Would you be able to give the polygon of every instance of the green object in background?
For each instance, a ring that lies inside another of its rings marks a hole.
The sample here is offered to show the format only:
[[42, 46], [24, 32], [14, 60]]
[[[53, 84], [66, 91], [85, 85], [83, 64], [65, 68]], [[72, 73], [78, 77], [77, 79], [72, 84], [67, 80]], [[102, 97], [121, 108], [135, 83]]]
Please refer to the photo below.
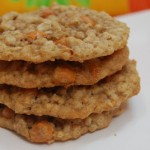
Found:
[[35, 0], [26, 0], [26, 4], [29, 8], [30, 7], [34, 6], [35, 2]]
[[[51, 4], [53, 0], [26, 0], [26, 6], [29, 7], [35, 6], [39, 7], [43, 6], [47, 6], [51, 5]], [[23, 0], [21, 0], [11, 0], [14, 2], [19, 2]]]
[[19, 2], [21, 0], [11, 0], [15, 2]]
[[69, 0], [56, 0], [56, 1], [58, 4], [67, 5], [71, 4]]
[[[38, 6], [36, 7], [46, 6], [50, 6], [54, 0], [26, 0], [26, 6], [29, 7]], [[75, 1], [81, 6], [85, 6], [86, 7], [90, 5], [90, 0], [73, 0]], [[63, 5], [67, 5], [71, 4], [71, 0], [55, 0], [55, 2], [57, 2], [59, 4]], [[17, 2], [23, 1], [21, 0], [12, 0], [10, 1]]]
[[[39, 7], [44, 6], [49, 6], [51, 2], [51, 0], [33, 0], [36, 1], [35, 5]], [[30, 1], [32, 0], [27, 0]]]
[[89, 5], [90, 7], [90, 0], [75, 0], [77, 1], [79, 5], [88, 7]]

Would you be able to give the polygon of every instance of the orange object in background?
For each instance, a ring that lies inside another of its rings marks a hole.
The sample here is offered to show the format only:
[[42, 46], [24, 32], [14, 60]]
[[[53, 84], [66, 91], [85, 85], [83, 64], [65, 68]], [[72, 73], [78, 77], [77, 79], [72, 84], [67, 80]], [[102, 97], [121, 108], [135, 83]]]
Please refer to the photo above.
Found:
[[132, 12], [141, 10], [148, 9], [150, 8], [150, 0], [129, 0], [129, 7], [131, 11]]
[[142, 10], [146, 9], [150, 9], [150, 0], [92, 0], [90, 8], [91, 7], [93, 9], [99, 10], [103, 10], [107, 12], [112, 15], [117, 15], [133, 12]]
[[112, 15], [115, 15], [127, 13], [131, 10], [129, 10], [128, 0], [93, 0], [91, 3], [91, 4], [90, 8], [98, 10], [103, 10], [107, 12]]
[[16, 11], [20, 12], [31, 11], [36, 9], [42, 6], [49, 6], [56, 2], [63, 5], [69, 5], [71, 4], [79, 6], [88, 7], [92, 9], [101, 10], [105, 11], [112, 15], [118, 15], [132, 12], [150, 8], [150, 0], [0, 0], [0, 5], [1, 7], [0, 11], [0, 15], [6, 13], [10, 11]]

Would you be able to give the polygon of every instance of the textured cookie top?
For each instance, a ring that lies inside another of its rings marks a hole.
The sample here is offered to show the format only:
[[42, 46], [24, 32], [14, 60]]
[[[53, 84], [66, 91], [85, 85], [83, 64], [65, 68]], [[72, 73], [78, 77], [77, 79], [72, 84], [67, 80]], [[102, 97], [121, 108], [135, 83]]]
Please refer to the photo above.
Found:
[[105, 79], [94, 85], [90, 86], [73, 86], [66, 89], [65, 87], [46, 88], [38, 90], [39, 89], [24, 89], [16, 87], [10, 86], [0, 85], [0, 103], [4, 104], [13, 110], [17, 113], [22, 114], [29, 114], [27, 115], [33, 114], [38, 116], [47, 115], [65, 119], [85, 118], [92, 113], [96, 113], [105, 111], [109, 111], [111, 109], [118, 107], [121, 103], [125, 101], [132, 96], [138, 93], [140, 88], [139, 77], [136, 70], [134, 61], [128, 63], [121, 71]]
[[89, 59], [112, 54], [114, 51], [123, 48], [127, 44], [127, 40], [129, 31], [128, 27], [123, 23], [116, 20], [107, 14], [103, 12], [99, 12], [85, 8], [80, 8], [72, 6], [62, 6], [56, 5], [50, 8], [44, 8], [34, 12], [27, 13], [21, 14], [13, 12], [6, 14], [0, 18], [0, 60], [23, 60], [38, 63], [50, 60], [60, 59], [74, 61], [79, 61], [81, 62]]
[[0, 84], [6, 84], [13, 85], [24, 88], [41, 88], [45, 87], [64, 86], [68, 87], [72, 85], [92, 85], [96, 83], [100, 80], [122, 69], [122, 68], [128, 60], [128, 57], [129, 53], [128, 48], [124, 48], [115, 52], [111, 55], [93, 59], [84, 61], [83, 63], [76, 62], [60, 61], [60, 60], [52, 62], [52, 61], [36, 64], [24, 61], [0, 61]]

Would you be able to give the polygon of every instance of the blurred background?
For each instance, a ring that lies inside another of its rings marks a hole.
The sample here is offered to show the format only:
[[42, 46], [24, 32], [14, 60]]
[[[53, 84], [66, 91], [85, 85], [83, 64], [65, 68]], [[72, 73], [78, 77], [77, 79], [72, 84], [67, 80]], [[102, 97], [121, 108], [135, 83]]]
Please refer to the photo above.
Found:
[[103, 10], [114, 16], [133, 12], [142, 10], [150, 8], [150, 0], [0, 0], [0, 5], [1, 7], [0, 11], [0, 15], [10, 11], [16, 11], [20, 12], [31, 11], [43, 6], [49, 6], [56, 2], [63, 5], [69, 5], [71, 4], [84, 7], [87, 7], [98, 10]]

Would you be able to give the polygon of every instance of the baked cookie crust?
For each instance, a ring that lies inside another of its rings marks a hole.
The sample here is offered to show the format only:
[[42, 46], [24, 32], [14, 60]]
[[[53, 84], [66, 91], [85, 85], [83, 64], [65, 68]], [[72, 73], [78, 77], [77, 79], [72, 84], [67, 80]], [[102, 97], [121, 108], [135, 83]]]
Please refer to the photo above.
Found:
[[16, 12], [11, 12], [0, 17], [0, 60], [12, 61], [13, 60], [22, 60], [37, 63], [48, 61], [53, 61], [57, 59], [72, 61], [77, 61], [82, 62], [86, 60], [108, 55], [112, 54], [116, 50], [124, 48], [127, 43], [129, 32], [129, 28], [123, 23], [115, 19], [104, 12], [99, 12], [85, 8], [81, 8], [73, 6], [63, 6], [55, 5], [50, 8], [46, 8], [38, 10], [38, 11], [20, 14]]
[[40, 89], [41, 90], [35, 89], [24, 89], [16, 87], [4, 85], [0, 85], [0, 103], [4, 104], [13, 110], [17, 113], [22, 114], [29, 114], [27, 115], [33, 114], [38, 116], [47, 115], [56, 117], [64, 119], [74, 119], [79, 118], [83, 119], [90, 115], [91, 113], [95, 113], [99, 112], [108, 111], [119, 106], [120, 104], [138, 93], [140, 89], [140, 80], [136, 68], [135, 61], [129, 61], [123, 69], [115, 74], [105, 79], [94, 85], [90, 86], [73, 86], [68, 88], [60, 87]]
[[65, 141], [67, 140], [79, 138], [80, 136], [89, 132], [93, 132], [99, 129], [101, 129], [107, 127], [110, 123], [113, 117], [121, 114], [125, 109], [125, 104], [122, 104], [122, 105], [108, 112], [105, 112], [96, 114], [92, 114], [88, 117], [84, 119], [64, 120], [62, 119], [45, 116], [39, 117], [35, 116], [31, 116], [16, 114], [10, 109], [7, 107], [2, 106], [0, 109], [0, 127], [1, 127], [14, 131], [19, 135], [25, 137], [28, 141], [36, 143], [52, 143], [56, 141]]
[[38, 64], [34, 64], [29, 62], [21, 61], [0, 61], [0, 84], [5, 84], [12, 85], [24, 88], [39, 88], [48, 87], [63, 86], [67, 87], [73, 85], [92, 85], [96, 83], [100, 80], [122, 69], [122, 68], [128, 60], [129, 51], [127, 47], [126, 48], [119, 50], [115, 52], [111, 55], [93, 59], [91, 60], [84, 61], [83, 63], [66, 61], [56, 61], [52, 62], [50, 61]]

